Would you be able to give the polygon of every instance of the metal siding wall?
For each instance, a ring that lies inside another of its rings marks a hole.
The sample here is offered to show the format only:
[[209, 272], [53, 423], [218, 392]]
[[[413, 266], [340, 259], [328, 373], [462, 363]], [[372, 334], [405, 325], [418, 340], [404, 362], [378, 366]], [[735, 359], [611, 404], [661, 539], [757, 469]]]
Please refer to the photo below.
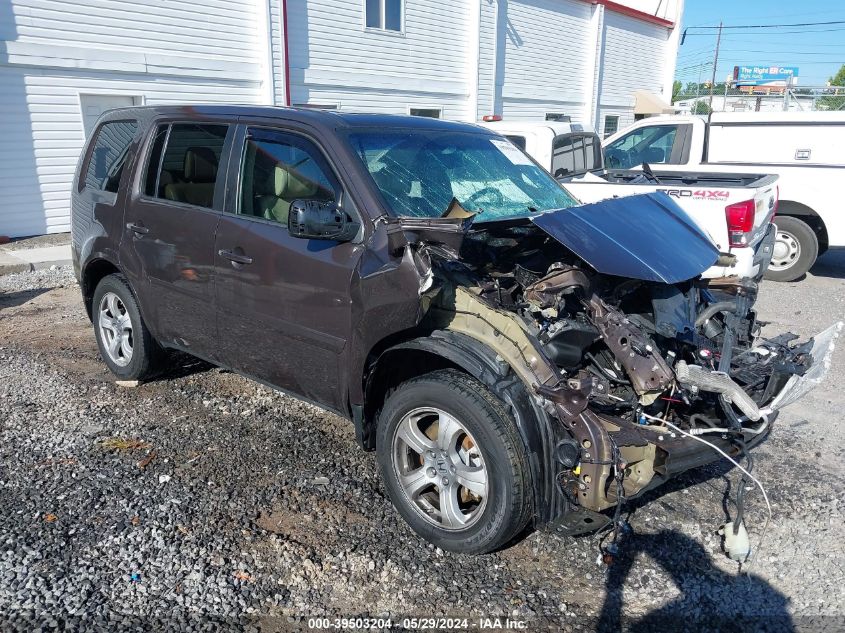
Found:
[[498, 36], [505, 39], [504, 64], [503, 115], [508, 118], [542, 118], [546, 111], [564, 112], [580, 122], [586, 117], [583, 90], [585, 70], [588, 66], [590, 5], [576, 0], [511, 0], [508, 4], [508, 13], [504, 33]]
[[363, 0], [288, 0], [288, 16], [292, 103], [340, 103], [342, 109], [406, 113], [409, 106], [442, 107], [444, 118], [474, 120], [474, 110], [469, 103], [467, 56], [470, 50], [467, 38], [470, 2], [444, 2], [437, 0], [407, 0], [404, 4], [404, 33], [364, 30]]
[[[634, 122], [634, 91], [642, 89], [658, 95], [662, 94], [666, 49], [669, 33], [666, 28], [606, 10], [605, 15], [605, 43], [598, 102], [598, 112], [599, 126], [603, 125], [605, 115], [620, 115], [619, 126], [620, 130]], [[672, 96], [662, 95], [668, 103]]]
[[68, 231], [71, 187], [76, 164], [85, 139], [79, 101], [79, 93], [96, 92], [142, 96], [147, 104], [214, 103], [261, 103], [260, 84], [249, 80], [231, 81], [197, 78], [157, 77], [140, 74], [103, 73], [0, 66], [0, 109], [4, 114], [0, 119], [0, 195], [3, 199], [3, 207], [0, 211], [0, 234], [15, 236]]
[[0, 215], [0, 234], [17, 236], [69, 230], [69, 199], [75, 167], [85, 139], [79, 95], [98, 93], [141, 97], [146, 104], [185, 103], [262, 103], [261, 64], [265, 58], [256, 24], [259, 3], [254, 0], [206, 0], [201, 4], [188, 0], [0, 0], [0, 159], [0, 195], [4, 200]]
[[260, 45], [256, 28], [258, 4], [250, 0], [203, 0], [202, 4], [191, 0], [38, 0], [3, 0], [10, 3], [16, 29], [16, 40], [22, 42], [42, 42], [54, 46], [74, 46], [171, 55], [201, 56], [206, 59], [259, 62]]

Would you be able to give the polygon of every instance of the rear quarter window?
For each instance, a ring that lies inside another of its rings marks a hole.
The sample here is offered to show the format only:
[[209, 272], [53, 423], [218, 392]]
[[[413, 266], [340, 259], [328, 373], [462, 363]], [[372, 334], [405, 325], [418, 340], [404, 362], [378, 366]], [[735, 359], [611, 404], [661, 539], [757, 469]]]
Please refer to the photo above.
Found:
[[96, 134], [83, 178], [84, 187], [92, 189], [116, 193], [118, 189], [121, 177], [128, 158], [129, 149], [138, 129], [137, 120], [107, 122], [101, 125]]

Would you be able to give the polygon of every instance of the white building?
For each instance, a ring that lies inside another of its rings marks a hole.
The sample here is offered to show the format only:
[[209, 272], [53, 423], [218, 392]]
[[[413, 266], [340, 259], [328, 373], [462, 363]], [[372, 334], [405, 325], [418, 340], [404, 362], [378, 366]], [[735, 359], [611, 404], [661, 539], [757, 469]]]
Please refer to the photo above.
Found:
[[668, 100], [671, 90], [683, 0], [401, 0], [124, 0], [0, 0], [0, 234], [17, 236], [69, 230], [69, 192], [79, 150], [98, 115], [105, 109], [132, 104], [221, 102], [289, 105], [418, 114], [472, 122], [487, 114], [540, 119], [553, 112], [593, 125], [602, 133], [633, 122], [636, 90], [644, 90]]

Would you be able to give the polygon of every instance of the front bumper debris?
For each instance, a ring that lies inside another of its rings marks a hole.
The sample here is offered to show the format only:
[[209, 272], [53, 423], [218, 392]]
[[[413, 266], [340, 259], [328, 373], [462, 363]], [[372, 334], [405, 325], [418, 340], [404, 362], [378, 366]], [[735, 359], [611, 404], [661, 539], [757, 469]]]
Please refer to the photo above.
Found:
[[838, 338], [843, 327], [843, 321], [838, 321], [812, 338], [812, 345], [809, 354], [812, 358], [811, 367], [802, 375], [792, 375], [784, 386], [767, 407], [771, 411], [776, 411], [797, 401], [813, 389], [824, 380], [829, 371], [836, 338]]

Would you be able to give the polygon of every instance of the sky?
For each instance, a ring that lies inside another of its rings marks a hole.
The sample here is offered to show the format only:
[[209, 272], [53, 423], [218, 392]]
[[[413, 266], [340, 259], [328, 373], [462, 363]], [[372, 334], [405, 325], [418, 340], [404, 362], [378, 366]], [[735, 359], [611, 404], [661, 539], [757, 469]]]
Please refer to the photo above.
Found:
[[679, 47], [676, 76], [682, 83], [710, 80], [717, 33], [715, 29], [697, 29], [691, 27], [718, 26], [720, 19], [726, 25], [788, 24], [818, 22], [844, 21], [840, 24], [759, 29], [723, 29], [716, 79], [720, 83], [732, 72], [735, 65], [772, 65], [795, 66], [799, 68], [799, 86], [824, 85], [845, 63], [845, 0], [801, 0], [797, 2], [784, 0], [686, 0], [682, 22], [683, 29], [689, 27], [684, 45]]

